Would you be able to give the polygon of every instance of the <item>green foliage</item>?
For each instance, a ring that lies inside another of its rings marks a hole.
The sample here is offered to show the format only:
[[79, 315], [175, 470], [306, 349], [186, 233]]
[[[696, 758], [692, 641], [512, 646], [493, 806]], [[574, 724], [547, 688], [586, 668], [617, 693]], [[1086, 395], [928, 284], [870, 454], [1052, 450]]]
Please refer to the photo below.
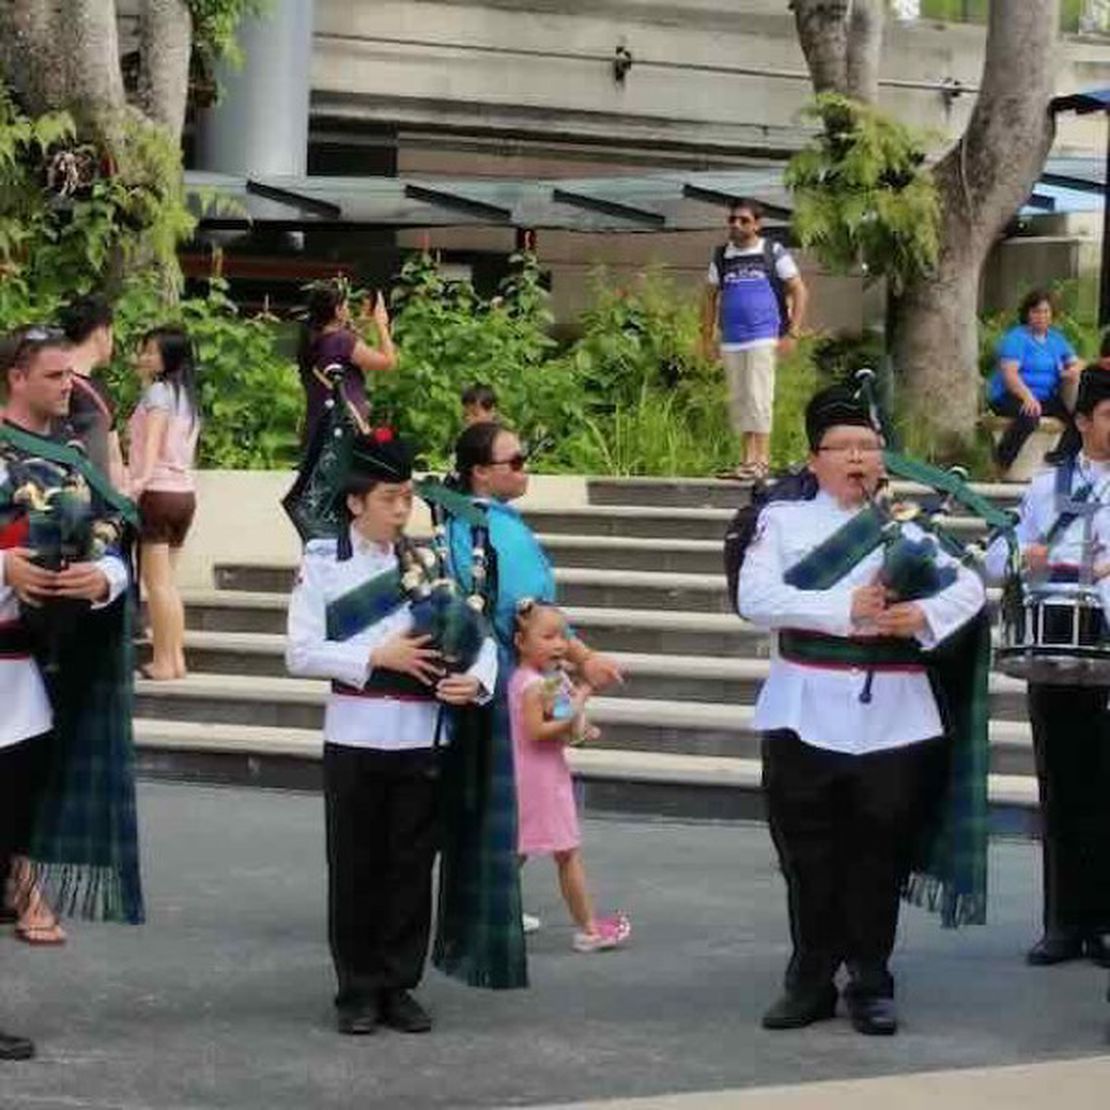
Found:
[[106, 278], [139, 265], [150, 266], [173, 279], [177, 277], [176, 247], [195, 224], [184, 204], [180, 152], [161, 128], [133, 116], [118, 124], [111, 155], [92, 141], [83, 141], [70, 114], [57, 112], [33, 119], [25, 115], [0, 86], [0, 263], [6, 279], [24, 283], [27, 296], [37, 304], [103, 284]]
[[184, 299], [167, 312], [156, 286], [146, 279], [130, 282], [116, 305], [116, 354], [107, 378], [122, 412], [131, 412], [140, 388], [132, 361], [142, 335], [158, 324], [179, 324], [193, 339], [197, 354], [199, 395], [204, 424], [199, 445], [199, 464], [203, 467], [238, 469], [265, 469], [295, 465], [298, 449], [297, 423], [303, 406], [303, 395], [294, 365], [278, 351], [278, 335], [271, 317], [242, 317], [228, 295], [225, 281], [212, 277], [206, 295]]
[[269, 0], [187, 0], [193, 22], [194, 47], [206, 63], [225, 56], [237, 64], [241, 59], [235, 36], [236, 30], [244, 17], [264, 13]]
[[933, 269], [939, 249], [940, 212], [936, 188], [925, 165], [925, 149], [922, 137], [873, 108], [837, 94], [822, 94], [805, 113], [823, 126], [818, 138], [792, 158], [784, 177], [794, 195], [793, 227], [799, 242], [831, 269], [842, 272], [862, 267], [871, 278], [885, 276], [896, 293], [910, 280]]
[[[954, 22], [986, 23], [989, 12], [989, 0], [923, 0], [921, 7], [921, 14], [923, 18]], [[1060, 9], [1060, 28], [1066, 32], [1077, 32], [1085, 0], [1061, 0]]]

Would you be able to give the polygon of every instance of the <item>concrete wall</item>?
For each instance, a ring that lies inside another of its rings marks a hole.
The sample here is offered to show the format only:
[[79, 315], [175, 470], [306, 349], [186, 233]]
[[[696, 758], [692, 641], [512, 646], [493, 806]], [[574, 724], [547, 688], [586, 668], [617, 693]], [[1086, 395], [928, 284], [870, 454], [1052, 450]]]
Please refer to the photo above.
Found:
[[[713, 159], [736, 149], [791, 144], [799, 133], [798, 111], [810, 96], [809, 80], [786, 3], [746, 0], [417, 0], [318, 0], [313, 77], [315, 112], [378, 121], [407, 129], [455, 127], [477, 134], [545, 135], [553, 139], [682, 149]], [[890, 22], [883, 52], [881, 103], [907, 121], [949, 136], [962, 130], [974, 100], [970, 94], [948, 101], [937, 86], [951, 80], [973, 88], [979, 79], [986, 30], [976, 25]], [[1067, 91], [1110, 83], [1110, 49], [1098, 40], [1067, 38], [1060, 48], [1057, 89]], [[1099, 121], [1070, 118], [1061, 123], [1060, 145], [1093, 150], [1102, 146]], [[618, 44], [630, 50], [634, 63], [623, 84], [614, 80], [611, 61]]]
[[[207, 470], [198, 472], [197, 513], [179, 564], [178, 582], [185, 589], [212, 588], [214, 566], [221, 563], [293, 565], [299, 561], [301, 547], [296, 533], [279, 503], [295, 478], [292, 472]], [[541, 476], [532, 476], [528, 494], [517, 504], [521, 507], [575, 507], [587, 504], [586, 478], [575, 476]], [[409, 530], [416, 535], [430, 534], [430, 522], [425, 506], [418, 501]]]

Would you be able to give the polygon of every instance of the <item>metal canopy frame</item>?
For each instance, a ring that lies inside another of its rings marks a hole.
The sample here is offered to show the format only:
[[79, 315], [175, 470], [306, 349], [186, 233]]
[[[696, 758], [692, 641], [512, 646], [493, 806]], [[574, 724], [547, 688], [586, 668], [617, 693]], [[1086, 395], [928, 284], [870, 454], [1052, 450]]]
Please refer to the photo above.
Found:
[[661, 213], [622, 202], [556, 187], [552, 190], [551, 199], [557, 203], [657, 227], [665, 227], [666, 217]]
[[746, 195], [740, 192], [733, 192], [685, 182], [682, 188], [682, 194], [684, 198], [721, 206], [731, 206], [739, 201], [750, 199], [758, 200], [765, 214], [775, 219], [789, 221], [792, 217], [792, 210], [766, 201], [756, 196]]
[[[1100, 282], [1098, 324], [1101, 329], [1110, 323], [1110, 204], [1106, 204], [1106, 194], [1110, 181], [1110, 88], [1101, 88], [1054, 98], [1049, 105], [1053, 115], [1063, 111], [1072, 111], [1078, 114], [1087, 114], [1100, 111], [1106, 115], [1108, 128], [1105, 151], [1104, 176], [1099, 191], [1103, 196], [1103, 230]], [[1078, 188], [1091, 189], [1089, 184]]]
[[245, 192], [282, 204], [288, 205], [302, 211], [330, 220], [341, 220], [343, 213], [342, 206], [290, 190], [263, 183], [249, 177], [245, 184]]
[[461, 194], [417, 184], [407, 183], [404, 187], [404, 197], [447, 209], [457, 211], [502, 223], [511, 222], [513, 215], [512, 210], [492, 203], [477, 200]]

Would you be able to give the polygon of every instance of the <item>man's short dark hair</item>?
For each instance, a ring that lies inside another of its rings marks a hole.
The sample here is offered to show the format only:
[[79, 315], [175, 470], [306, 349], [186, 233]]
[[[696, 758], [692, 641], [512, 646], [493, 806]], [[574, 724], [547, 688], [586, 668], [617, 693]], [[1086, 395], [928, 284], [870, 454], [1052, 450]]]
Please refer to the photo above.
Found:
[[488, 411], [494, 410], [498, 403], [496, 394], [491, 386], [481, 383], [474, 383], [462, 391], [461, 402], [464, 406], [476, 406]]
[[738, 212], [742, 210], [747, 210], [756, 221], [761, 221], [764, 214], [763, 206], [759, 201], [752, 198], [740, 198], [732, 203], [729, 210], [730, 216], [734, 216]]
[[114, 320], [114, 313], [108, 301], [100, 295], [87, 295], [75, 299], [61, 312], [60, 323], [67, 338], [71, 343], [78, 344], [85, 342], [92, 333], [102, 327], [111, 327]]

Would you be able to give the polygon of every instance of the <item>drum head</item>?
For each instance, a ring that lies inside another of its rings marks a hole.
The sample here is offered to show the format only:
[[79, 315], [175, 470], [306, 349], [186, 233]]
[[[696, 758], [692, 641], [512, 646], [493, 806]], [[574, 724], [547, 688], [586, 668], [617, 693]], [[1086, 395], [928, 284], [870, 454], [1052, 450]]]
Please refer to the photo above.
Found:
[[1032, 683], [1083, 686], [1110, 686], [1110, 652], [1087, 648], [1068, 651], [1048, 647], [1034, 648], [1005, 647], [997, 649], [995, 656], [995, 669], [1006, 675]]

